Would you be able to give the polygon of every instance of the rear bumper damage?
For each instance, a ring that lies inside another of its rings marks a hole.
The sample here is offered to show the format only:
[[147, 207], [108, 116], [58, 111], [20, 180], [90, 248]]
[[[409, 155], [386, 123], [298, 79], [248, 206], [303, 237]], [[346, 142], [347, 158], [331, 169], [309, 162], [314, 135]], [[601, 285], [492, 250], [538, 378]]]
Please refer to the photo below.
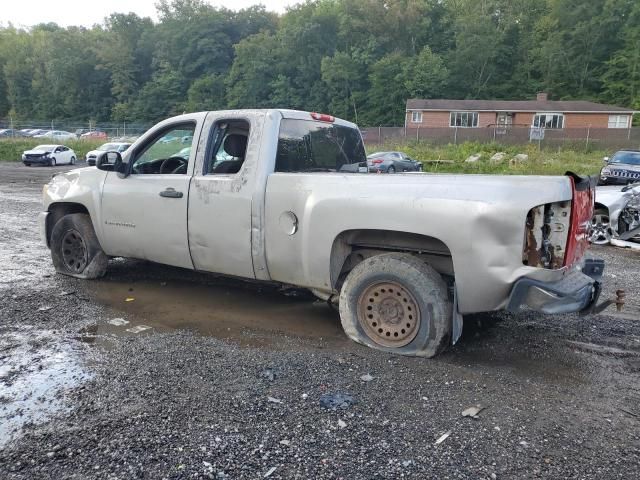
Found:
[[595, 309], [601, 290], [599, 281], [604, 269], [604, 261], [599, 259], [587, 259], [581, 271], [575, 270], [567, 274], [560, 280], [553, 282], [541, 281], [526, 277], [519, 279], [513, 287], [506, 309], [512, 312], [516, 312], [527, 309], [549, 314], [561, 314], [575, 312], [589, 313]]

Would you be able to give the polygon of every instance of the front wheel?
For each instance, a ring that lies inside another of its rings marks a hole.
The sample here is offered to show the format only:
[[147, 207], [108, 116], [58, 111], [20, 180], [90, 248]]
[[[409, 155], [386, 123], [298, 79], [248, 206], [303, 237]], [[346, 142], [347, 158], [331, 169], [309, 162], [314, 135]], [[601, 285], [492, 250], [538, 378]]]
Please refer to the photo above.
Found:
[[599, 209], [594, 212], [592, 220], [591, 231], [589, 239], [592, 244], [601, 245], [609, 244], [613, 235], [613, 231], [610, 223], [609, 212], [605, 209]]
[[70, 160], [70, 164], [73, 165], [75, 165], [76, 161], [76, 157], [74, 156], [72, 156]]
[[63, 216], [53, 227], [50, 240], [52, 260], [57, 272], [62, 274], [84, 279], [92, 279], [102, 277], [106, 272], [108, 259], [100, 245], [88, 214], [76, 213]]
[[387, 253], [365, 259], [350, 272], [344, 282], [340, 295], [339, 309], [342, 325], [346, 333], [352, 340], [376, 349], [409, 356], [433, 357], [445, 348], [451, 337], [452, 319], [452, 307], [445, 282], [433, 268], [410, 254], [398, 253]]
[[51, 166], [56, 166], [56, 159], [54, 158], [50, 158], [52, 159], [49, 159], [48, 165]]

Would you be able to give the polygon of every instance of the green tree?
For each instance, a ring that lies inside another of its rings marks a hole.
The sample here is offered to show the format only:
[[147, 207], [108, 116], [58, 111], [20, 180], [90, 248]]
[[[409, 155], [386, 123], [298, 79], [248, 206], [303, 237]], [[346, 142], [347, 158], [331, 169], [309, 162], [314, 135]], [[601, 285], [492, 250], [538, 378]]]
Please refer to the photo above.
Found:
[[222, 75], [207, 75], [195, 80], [191, 85], [187, 93], [187, 97], [186, 110], [190, 112], [201, 111], [216, 110], [225, 109], [227, 105], [225, 93], [226, 91], [225, 77]]
[[640, 109], [640, 4], [636, 2], [630, 14], [622, 31], [622, 45], [606, 63], [606, 69], [602, 77], [604, 88], [602, 98], [606, 101], [623, 106]]

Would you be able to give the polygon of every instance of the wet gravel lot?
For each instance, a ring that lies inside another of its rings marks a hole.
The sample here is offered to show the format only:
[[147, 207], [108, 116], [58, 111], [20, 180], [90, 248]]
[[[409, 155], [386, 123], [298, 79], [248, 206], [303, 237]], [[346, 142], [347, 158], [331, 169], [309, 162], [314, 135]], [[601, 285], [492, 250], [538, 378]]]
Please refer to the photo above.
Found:
[[[628, 304], [620, 315], [614, 309], [588, 317], [490, 314], [466, 318], [463, 339], [436, 360], [404, 358], [373, 351], [349, 342], [341, 332], [336, 312], [305, 295], [132, 260], [113, 260], [106, 279], [88, 283], [54, 274], [47, 249], [40, 245], [36, 224], [41, 188], [55, 168], [30, 168], [0, 161], [0, 479], [259, 478], [339, 478], [350, 479], [397, 478], [477, 479], [488, 478], [636, 478], [640, 477], [640, 253], [611, 248], [591, 250], [607, 261], [605, 295], [625, 287]], [[322, 407], [320, 400], [324, 394], [348, 394], [354, 399], [333, 410]], [[464, 409], [478, 405], [484, 408], [475, 419], [461, 416]]]

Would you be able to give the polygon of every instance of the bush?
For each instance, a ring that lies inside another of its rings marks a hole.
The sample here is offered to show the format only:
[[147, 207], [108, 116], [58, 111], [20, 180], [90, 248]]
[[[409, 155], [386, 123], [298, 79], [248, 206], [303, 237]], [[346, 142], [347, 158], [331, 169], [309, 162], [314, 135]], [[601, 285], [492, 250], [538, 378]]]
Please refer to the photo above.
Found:
[[87, 152], [96, 148], [106, 142], [103, 140], [73, 140], [65, 142], [58, 142], [42, 138], [35, 139], [33, 138], [8, 138], [4, 139], [0, 139], [0, 161], [21, 161], [21, 156], [24, 151], [31, 149], [39, 145], [60, 143], [74, 150], [78, 160], [82, 160]]

